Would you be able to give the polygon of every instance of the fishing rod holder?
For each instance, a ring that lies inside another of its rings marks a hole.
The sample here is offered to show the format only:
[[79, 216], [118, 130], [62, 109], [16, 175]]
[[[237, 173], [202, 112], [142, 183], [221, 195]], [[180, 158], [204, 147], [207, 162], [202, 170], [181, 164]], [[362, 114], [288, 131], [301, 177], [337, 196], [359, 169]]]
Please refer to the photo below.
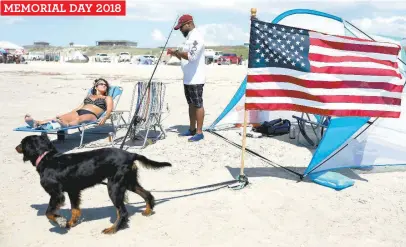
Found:
[[[150, 82], [143, 82], [141, 81], [134, 85], [133, 94], [131, 102], [130, 113], [128, 117], [128, 122], [120, 127], [128, 131], [129, 142], [126, 146], [133, 148], [144, 148], [148, 145], [154, 143], [159, 140], [166, 138], [166, 132], [162, 123], [163, 119], [162, 117], [168, 107], [165, 107], [165, 101], [166, 85], [162, 82], [158, 82], [154, 81]], [[117, 138], [112, 145], [114, 146], [116, 142], [120, 142], [124, 138]], [[155, 135], [150, 135], [151, 131], [155, 131]]]

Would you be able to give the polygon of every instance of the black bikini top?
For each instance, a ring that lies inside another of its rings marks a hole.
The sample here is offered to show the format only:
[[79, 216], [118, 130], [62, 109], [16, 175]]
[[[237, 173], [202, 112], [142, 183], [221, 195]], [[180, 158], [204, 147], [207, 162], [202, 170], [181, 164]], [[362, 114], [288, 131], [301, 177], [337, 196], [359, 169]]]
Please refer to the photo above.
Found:
[[101, 98], [97, 98], [97, 99], [93, 101], [88, 95], [88, 97], [84, 99], [84, 104], [91, 104], [95, 105], [99, 107], [105, 111], [106, 111], [107, 107], [105, 99]]

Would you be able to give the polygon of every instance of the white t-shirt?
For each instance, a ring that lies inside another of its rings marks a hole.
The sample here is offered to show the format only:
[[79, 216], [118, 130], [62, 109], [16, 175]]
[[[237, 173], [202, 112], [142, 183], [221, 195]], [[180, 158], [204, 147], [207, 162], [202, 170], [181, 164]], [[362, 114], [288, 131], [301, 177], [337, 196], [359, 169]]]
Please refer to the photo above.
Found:
[[184, 84], [190, 85], [191, 84], [204, 84], [206, 79], [206, 72], [205, 55], [204, 53], [205, 49], [204, 40], [202, 34], [195, 28], [191, 31], [190, 31], [186, 38], [186, 40], [182, 47], [182, 51], [188, 52], [188, 60], [181, 58], [181, 67], [183, 71], [184, 76], [183, 80]]

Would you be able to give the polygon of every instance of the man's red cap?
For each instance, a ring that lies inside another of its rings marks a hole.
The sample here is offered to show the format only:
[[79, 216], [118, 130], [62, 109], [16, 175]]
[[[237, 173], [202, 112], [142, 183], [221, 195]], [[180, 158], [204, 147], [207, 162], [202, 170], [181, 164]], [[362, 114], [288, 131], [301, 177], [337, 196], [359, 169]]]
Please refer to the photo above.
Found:
[[179, 18], [178, 23], [175, 27], [174, 30], [178, 30], [182, 25], [190, 21], [193, 21], [193, 17], [190, 15], [187, 14], [183, 15]]

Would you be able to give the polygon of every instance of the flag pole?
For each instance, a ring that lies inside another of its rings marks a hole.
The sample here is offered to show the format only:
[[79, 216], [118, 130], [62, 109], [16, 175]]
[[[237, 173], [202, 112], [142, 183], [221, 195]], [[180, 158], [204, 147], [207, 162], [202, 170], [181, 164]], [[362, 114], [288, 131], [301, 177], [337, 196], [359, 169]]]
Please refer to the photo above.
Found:
[[[237, 189], [241, 189], [245, 187], [249, 182], [247, 177], [244, 173], [244, 168], [245, 162], [244, 164], [245, 159], [246, 139], [246, 133], [248, 117], [248, 110], [244, 109], [244, 119], [243, 126], [242, 145], [241, 164], [240, 170], [240, 174], [237, 179], [238, 179], [238, 182], [229, 186], [229, 188]], [[256, 17], [257, 9], [255, 8], [251, 8], [251, 20], [255, 19]]]
[[[246, 133], [248, 117], [248, 110], [244, 109], [244, 116], [243, 129], [242, 148], [241, 163], [240, 176], [245, 176], [244, 173], [244, 168], [245, 162], [244, 164], [245, 158], [246, 139]], [[251, 20], [255, 19], [256, 17], [257, 9], [255, 8], [251, 8]]]

